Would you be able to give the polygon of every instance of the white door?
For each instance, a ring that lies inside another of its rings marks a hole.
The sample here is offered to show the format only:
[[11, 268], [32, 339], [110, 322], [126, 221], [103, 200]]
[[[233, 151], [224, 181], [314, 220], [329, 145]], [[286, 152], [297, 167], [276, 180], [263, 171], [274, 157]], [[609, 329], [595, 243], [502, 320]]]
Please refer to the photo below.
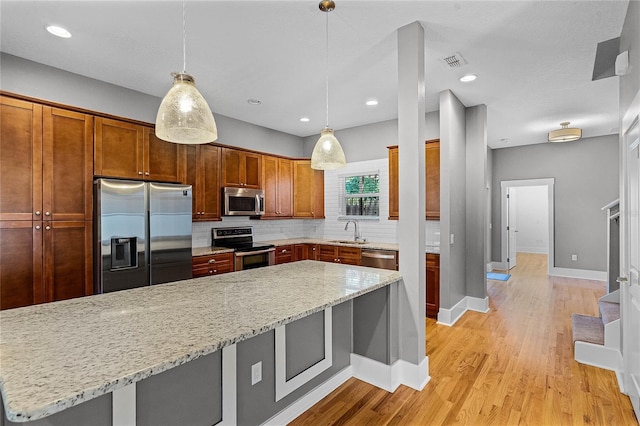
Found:
[[507, 267], [509, 270], [516, 266], [517, 260], [517, 225], [516, 221], [517, 213], [517, 191], [515, 187], [508, 188], [507, 195], [508, 223], [507, 222], [508, 242], [508, 250]]
[[623, 252], [621, 270], [622, 275], [628, 282], [621, 282], [622, 299], [623, 335], [623, 356], [625, 368], [625, 390], [632, 402], [637, 417], [640, 418], [640, 240], [640, 125], [637, 117], [624, 134], [624, 144], [626, 161], [625, 192], [625, 206], [623, 231], [626, 241], [621, 248]]

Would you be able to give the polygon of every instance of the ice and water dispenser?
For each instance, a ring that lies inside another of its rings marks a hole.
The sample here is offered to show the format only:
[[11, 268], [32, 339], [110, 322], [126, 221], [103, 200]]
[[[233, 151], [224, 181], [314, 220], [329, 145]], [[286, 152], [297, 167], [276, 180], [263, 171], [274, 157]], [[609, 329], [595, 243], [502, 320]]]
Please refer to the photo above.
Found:
[[138, 266], [137, 259], [137, 237], [121, 238], [111, 238], [111, 271], [115, 270], [129, 268], [134, 268]]

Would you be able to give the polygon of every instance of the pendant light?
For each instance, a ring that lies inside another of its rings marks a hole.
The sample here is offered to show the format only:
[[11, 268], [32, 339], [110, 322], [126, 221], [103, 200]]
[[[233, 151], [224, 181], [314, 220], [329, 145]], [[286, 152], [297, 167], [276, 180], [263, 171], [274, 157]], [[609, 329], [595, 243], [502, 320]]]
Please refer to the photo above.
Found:
[[578, 128], [568, 128], [570, 122], [560, 122], [561, 128], [548, 133], [548, 142], [565, 142], [574, 141], [580, 139], [582, 135], [582, 129]]
[[202, 144], [212, 142], [217, 139], [217, 127], [212, 113], [206, 101], [195, 86], [195, 79], [190, 75], [186, 73], [186, 40], [185, 1], [182, 5], [183, 19], [182, 23], [183, 29], [183, 71], [179, 73], [175, 72], [171, 74], [174, 78], [173, 85], [164, 98], [157, 113], [155, 131], [157, 137], [166, 141], [183, 144]]
[[311, 160], [311, 168], [319, 170], [327, 170], [340, 168], [346, 166], [346, 160], [344, 152], [339, 142], [335, 136], [333, 129], [329, 128], [329, 22], [328, 13], [334, 10], [336, 4], [331, 0], [324, 0], [319, 3], [320, 10], [327, 13], [326, 18], [326, 127], [321, 131], [321, 135], [317, 142], [312, 153]]

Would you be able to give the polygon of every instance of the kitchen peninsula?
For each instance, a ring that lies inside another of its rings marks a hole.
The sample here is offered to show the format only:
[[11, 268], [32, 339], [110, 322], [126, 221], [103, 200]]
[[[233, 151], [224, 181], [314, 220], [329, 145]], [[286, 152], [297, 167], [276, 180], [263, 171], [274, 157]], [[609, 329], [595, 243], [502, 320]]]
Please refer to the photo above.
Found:
[[[165, 423], [214, 424], [259, 424], [271, 419], [316, 389], [332, 381], [334, 387], [356, 373], [351, 371], [354, 358], [370, 358], [389, 366], [398, 360], [396, 299], [401, 276], [395, 271], [310, 261], [287, 264], [9, 310], [0, 312], [0, 384], [4, 406], [3, 423], [35, 421], [47, 417], [48, 424], [82, 423], [101, 424], [157, 424], [159, 418]], [[182, 392], [180, 386], [191, 391], [204, 389], [205, 398]]]

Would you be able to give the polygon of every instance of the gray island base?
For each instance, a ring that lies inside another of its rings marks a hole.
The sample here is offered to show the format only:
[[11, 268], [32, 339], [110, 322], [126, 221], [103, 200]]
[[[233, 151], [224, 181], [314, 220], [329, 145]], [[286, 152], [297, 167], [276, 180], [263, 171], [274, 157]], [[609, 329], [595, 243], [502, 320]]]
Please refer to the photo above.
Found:
[[285, 424], [352, 376], [392, 391], [401, 383], [421, 390], [429, 379], [427, 358], [419, 366], [400, 359], [399, 299], [403, 296], [401, 275], [394, 271], [312, 261], [304, 261], [4, 311], [0, 313], [0, 388], [3, 401], [2, 426], [22, 422], [32, 425], [140, 425]]

